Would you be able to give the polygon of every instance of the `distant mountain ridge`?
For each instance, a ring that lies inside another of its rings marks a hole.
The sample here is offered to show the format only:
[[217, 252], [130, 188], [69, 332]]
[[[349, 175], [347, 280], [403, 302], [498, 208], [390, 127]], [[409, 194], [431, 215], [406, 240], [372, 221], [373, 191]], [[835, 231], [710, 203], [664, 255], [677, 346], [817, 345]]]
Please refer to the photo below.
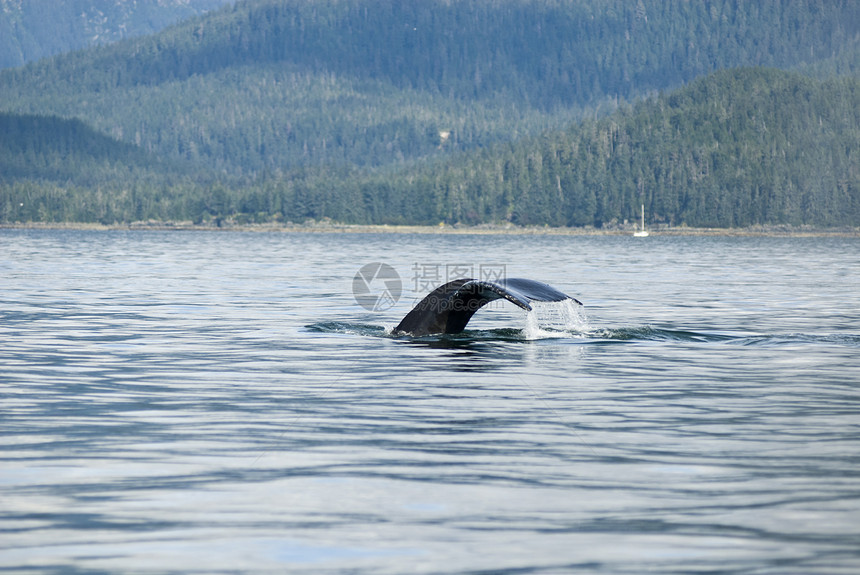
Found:
[[[575, 134], [583, 118], [597, 118], [723, 70], [741, 67], [795, 69], [824, 80], [836, 73], [857, 76], [860, 65], [860, 3], [855, 0], [714, 1], [656, 0], [422, 0], [248, 0], [186, 20], [159, 33], [69, 53], [0, 72], [0, 113], [82, 120], [90, 129], [172, 164], [168, 178], [185, 181], [175, 202], [164, 191], [162, 176], [135, 167], [134, 176], [110, 185], [137, 188], [137, 197], [156, 194], [160, 213], [194, 219], [208, 215], [252, 214], [255, 219], [341, 218], [345, 221], [505, 221], [599, 226], [629, 217], [630, 201], [610, 200], [617, 190], [605, 183], [594, 183], [595, 206], [555, 208], [546, 190], [566, 190], [562, 171], [551, 180], [490, 178], [469, 158], [495, 155], [489, 161], [498, 165], [509, 152], [536, 161], [541, 153], [539, 134]], [[666, 223], [692, 222], [694, 211], [666, 211], [652, 214]], [[124, 209], [119, 203], [97, 219], [141, 217], [144, 208]], [[507, 195], [525, 194], [525, 184], [544, 188], [528, 196], [543, 202], [497, 198], [500, 184], [508, 187]], [[654, 143], [643, 138], [640, 159], [653, 151]], [[737, 214], [712, 221], [743, 222], [750, 219]], [[64, 183], [51, 180], [50, 186], [78, 186], [76, 176]], [[405, 200], [424, 181], [418, 201]], [[198, 181], [221, 182], [208, 192]], [[458, 172], [465, 165], [474, 166], [475, 174]], [[457, 172], [461, 182], [447, 180]]]
[[216, 8], [234, 0], [145, 0], [127, 1], [105, 0], [0, 0], [0, 68], [21, 66], [25, 63], [64, 52], [114, 42], [121, 39], [157, 32], [169, 25]]
[[[794, 0], [766, 4], [756, 1], [715, 0], [709, 4], [679, 0], [578, 0], [546, 2], [542, 0], [497, 0], [400, 2], [393, 0], [256, 0], [209, 13], [154, 35], [57, 57], [0, 74], [0, 111], [79, 117], [98, 130], [160, 155], [186, 158], [227, 173], [251, 175], [325, 164], [383, 166], [418, 160], [562, 127], [598, 104], [610, 110], [618, 98], [632, 98], [674, 87], [719, 68], [754, 65], [785, 67], [807, 65], [845, 53], [856, 56], [860, 38], [860, 3], [855, 0]], [[451, 134], [441, 148], [439, 133]]]

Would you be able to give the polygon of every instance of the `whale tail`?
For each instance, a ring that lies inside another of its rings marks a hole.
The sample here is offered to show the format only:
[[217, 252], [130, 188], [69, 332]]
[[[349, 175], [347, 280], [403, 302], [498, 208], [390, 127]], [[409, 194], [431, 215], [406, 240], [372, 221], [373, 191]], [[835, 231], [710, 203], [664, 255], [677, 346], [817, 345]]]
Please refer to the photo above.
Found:
[[465, 278], [449, 282], [433, 290], [410, 311], [393, 331], [395, 335], [404, 334], [419, 336], [434, 334], [453, 334], [462, 332], [474, 313], [489, 302], [499, 299], [504, 299], [528, 311], [532, 310], [531, 301], [554, 302], [571, 300], [580, 305], [579, 301], [542, 282], [520, 278], [509, 278], [495, 282]]

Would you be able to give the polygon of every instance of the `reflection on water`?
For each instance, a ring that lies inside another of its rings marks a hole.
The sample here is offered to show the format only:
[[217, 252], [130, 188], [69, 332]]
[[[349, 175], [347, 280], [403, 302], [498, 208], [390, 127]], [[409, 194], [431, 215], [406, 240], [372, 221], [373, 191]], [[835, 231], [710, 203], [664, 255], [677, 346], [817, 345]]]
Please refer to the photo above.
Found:
[[[397, 236], [364, 235], [30, 231], [0, 231], [0, 459], [0, 569], [17, 572], [355, 572], [632, 573], [653, 572], [788, 573], [849, 573], [860, 569], [860, 460], [860, 338], [859, 245], [855, 239], [651, 238], [643, 243], [620, 237]], [[530, 315], [507, 305], [480, 311], [463, 334], [412, 339], [388, 334], [420, 294], [408, 293], [386, 313], [370, 313], [352, 300], [352, 280], [360, 264], [385, 260], [406, 279], [414, 262], [437, 262], [440, 254], [457, 254], [457, 262], [505, 264], [509, 275], [545, 280], [586, 304], [578, 313], [551, 307]]]

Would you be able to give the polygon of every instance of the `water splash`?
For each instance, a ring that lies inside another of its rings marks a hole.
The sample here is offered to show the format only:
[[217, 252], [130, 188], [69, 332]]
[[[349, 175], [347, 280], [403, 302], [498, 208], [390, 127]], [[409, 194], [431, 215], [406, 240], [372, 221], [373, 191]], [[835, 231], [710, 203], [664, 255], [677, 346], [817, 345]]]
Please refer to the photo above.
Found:
[[560, 302], [532, 302], [532, 310], [526, 315], [526, 324], [522, 331], [523, 337], [528, 340], [576, 336], [580, 336], [589, 331], [589, 324], [583, 307], [571, 300], [567, 300]]

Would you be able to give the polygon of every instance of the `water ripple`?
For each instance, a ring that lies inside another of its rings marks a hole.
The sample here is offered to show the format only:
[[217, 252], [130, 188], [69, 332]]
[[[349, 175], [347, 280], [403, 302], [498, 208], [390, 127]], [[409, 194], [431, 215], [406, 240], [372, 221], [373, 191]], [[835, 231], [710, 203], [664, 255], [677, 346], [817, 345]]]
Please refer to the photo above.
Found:
[[[647, 246], [620, 238], [403, 237], [399, 249], [388, 236], [0, 231], [0, 390], [3, 398], [0, 421], [0, 571], [53, 573], [97, 572], [518, 573], [850, 573], [860, 565], [860, 466], [859, 293], [854, 288], [860, 269], [856, 240], [655, 238]], [[509, 272], [548, 281], [587, 303], [582, 316], [530, 315], [502, 307], [480, 311], [463, 334], [409, 338], [389, 334], [410, 305], [404, 300], [383, 315], [367, 312], [353, 301], [350, 289], [358, 261], [390, 261], [406, 278], [414, 262], [433, 262], [441, 252], [481, 262], [505, 261]]]

